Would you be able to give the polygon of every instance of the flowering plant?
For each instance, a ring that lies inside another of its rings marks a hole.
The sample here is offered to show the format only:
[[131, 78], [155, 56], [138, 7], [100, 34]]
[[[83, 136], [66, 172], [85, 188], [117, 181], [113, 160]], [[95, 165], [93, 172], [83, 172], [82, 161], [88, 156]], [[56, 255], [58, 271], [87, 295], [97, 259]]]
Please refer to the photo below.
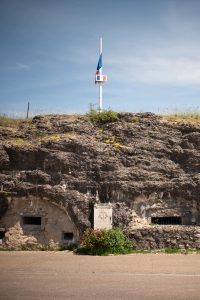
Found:
[[93, 255], [97, 255], [120, 254], [124, 254], [129, 253], [133, 250], [133, 245], [124, 234], [122, 230], [118, 228], [113, 228], [115, 229], [88, 229], [84, 232], [83, 236], [80, 241], [80, 245], [77, 251], [79, 253], [83, 253]]

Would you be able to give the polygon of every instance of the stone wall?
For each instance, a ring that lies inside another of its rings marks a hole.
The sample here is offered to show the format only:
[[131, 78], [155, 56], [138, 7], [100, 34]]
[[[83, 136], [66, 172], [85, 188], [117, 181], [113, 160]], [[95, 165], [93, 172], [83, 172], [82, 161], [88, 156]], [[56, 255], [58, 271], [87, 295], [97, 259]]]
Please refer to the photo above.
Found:
[[161, 249], [169, 247], [176, 247], [188, 249], [189, 248], [200, 248], [200, 227], [190, 226], [168, 226], [170, 225], [164, 226], [151, 226], [143, 228], [136, 228], [132, 230], [129, 234], [130, 239], [135, 243], [137, 249]]

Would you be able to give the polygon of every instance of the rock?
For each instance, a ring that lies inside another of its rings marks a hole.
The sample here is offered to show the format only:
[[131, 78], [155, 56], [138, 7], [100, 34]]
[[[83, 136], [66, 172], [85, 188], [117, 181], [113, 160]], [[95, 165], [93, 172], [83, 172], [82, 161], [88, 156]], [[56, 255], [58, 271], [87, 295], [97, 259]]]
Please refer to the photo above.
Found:
[[3, 215], [4, 215], [8, 208], [8, 201], [6, 192], [0, 192], [0, 220]]
[[[161, 117], [151, 113], [135, 114], [131, 113], [118, 113], [119, 121], [104, 124], [93, 123], [85, 117], [67, 116], [35, 116], [30, 124], [25, 123], [15, 130], [1, 129], [0, 133], [2, 137], [0, 148], [0, 182], [8, 192], [17, 193], [18, 196], [39, 195], [47, 198], [54, 203], [67, 209], [74, 222], [81, 232], [87, 227], [92, 225], [92, 208], [98, 192], [100, 202], [109, 202], [113, 203], [114, 216], [113, 225], [123, 227], [131, 233], [133, 223], [142, 226], [147, 225], [146, 216], [150, 216], [150, 212], [159, 211], [163, 213], [168, 209], [169, 213], [174, 214], [176, 208], [184, 207], [182, 211], [190, 211], [190, 205], [194, 201], [198, 211], [200, 188], [200, 158], [199, 154], [200, 140], [200, 127], [186, 124], [175, 124], [164, 122]], [[181, 239], [174, 229], [169, 232], [165, 229], [158, 229], [153, 228], [149, 237], [149, 230], [143, 229], [134, 236], [137, 241], [144, 239], [144, 244], [147, 248], [166, 245], [161, 235], [164, 234], [170, 245], [178, 240], [180, 244], [188, 244], [188, 234], [181, 233]], [[141, 217], [141, 206], [137, 197], [141, 197], [144, 204], [148, 204], [150, 208], [145, 208], [146, 217]], [[172, 233], [178, 235], [172, 240]]]
[[9, 163], [10, 163], [9, 158], [9, 156], [5, 150], [3, 146], [3, 145], [0, 144], [0, 170], [4, 170], [8, 169]]

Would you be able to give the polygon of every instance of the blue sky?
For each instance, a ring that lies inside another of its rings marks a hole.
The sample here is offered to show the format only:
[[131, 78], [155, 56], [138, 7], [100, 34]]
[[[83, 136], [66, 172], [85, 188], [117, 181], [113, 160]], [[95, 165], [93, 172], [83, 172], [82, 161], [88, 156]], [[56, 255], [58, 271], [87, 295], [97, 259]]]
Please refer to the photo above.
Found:
[[103, 73], [108, 75], [108, 82], [103, 85], [103, 106], [118, 111], [125, 111], [136, 112], [145, 111], [162, 112], [200, 110], [200, 41], [199, 37], [200, 27], [200, 1], [169, 0], [105, 0], [99, 1], [91, 0], [0, 0], [0, 112], [15, 116], [20, 115], [25, 112], [29, 100], [32, 114], [43, 113], [85, 113], [89, 108], [89, 104], [98, 104], [98, 87], [93, 83], [99, 54], [99, 37], [103, 35]]

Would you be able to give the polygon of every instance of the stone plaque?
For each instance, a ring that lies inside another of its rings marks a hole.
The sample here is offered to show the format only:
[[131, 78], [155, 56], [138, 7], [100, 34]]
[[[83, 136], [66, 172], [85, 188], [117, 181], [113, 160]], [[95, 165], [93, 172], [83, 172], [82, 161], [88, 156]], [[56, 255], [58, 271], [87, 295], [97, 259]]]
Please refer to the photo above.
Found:
[[109, 203], [105, 203], [107, 204], [95, 204], [94, 207], [94, 229], [111, 229], [112, 227], [112, 205]]

